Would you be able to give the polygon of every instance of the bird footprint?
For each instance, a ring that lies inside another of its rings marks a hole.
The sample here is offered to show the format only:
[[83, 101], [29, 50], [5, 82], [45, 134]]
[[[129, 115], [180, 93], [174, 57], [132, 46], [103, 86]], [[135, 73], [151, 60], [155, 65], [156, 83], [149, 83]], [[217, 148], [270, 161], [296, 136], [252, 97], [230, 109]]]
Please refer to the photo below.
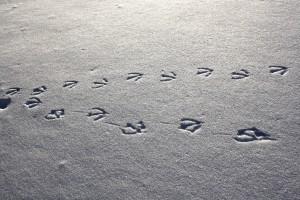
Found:
[[140, 73], [128, 73], [127, 81], [128, 80], [132, 80], [137, 81], [142, 78], [144, 74]]
[[56, 110], [51, 110], [51, 112], [45, 116], [45, 119], [50, 120], [59, 119], [57, 118], [62, 118], [64, 115], [65, 114], [64, 109], [60, 109]]
[[163, 70], [162, 72], [164, 73], [161, 74], [161, 78], [160, 81], [164, 82], [165, 81], [169, 81], [173, 80], [177, 78], [177, 74], [173, 72], [168, 72]]
[[45, 86], [41, 86], [37, 88], [34, 88], [32, 93], [30, 94], [33, 95], [38, 95], [44, 93], [47, 89], [47, 87]]
[[127, 123], [125, 127], [121, 127], [122, 133], [126, 135], [131, 135], [139, 133], [142, 133], [146, 131], [146, 127], [143, 121], [140, 121], [140, 123], [139, 121], [135, 127], [132, 123]]
[[18, 87], [12, 87], [14, 88], [9, 88], [5, 94], [11, 96], [16, 95], [14, 94], [20, 93], [18, 92], [22, 89]]
[[0, 109], [6, 109], [11, 102], [11, 98], [0, 98]]
[[93, 82], [93, 84], [92, 88], [100, 88], [106, 86], [108, 83], [108, 79], [104, 78], [103, 77], [102, 81], [99, 81]]
[[243, 69], [239, 70], [241, 71], [236, 72], [232, 72], [232, 79], [242, 79], [248, 77], [249, 77], [249, 72], [247, 70]]
[[251, 127], [253, 128], [242, 129], [238, 130], [238, 131], [237, 135], [233, 137], [236, 141], [241, 142], [248, 142], [258, 140], [277, 140], [275, 139], [270, 137], [270, 135], [260, 130], [255, 127]]
[[88, 117], [92, 118], [94, 121], [100, 120], [106, 117], [109, 113], [104, 110], [105, 109], [98, 108], [94, 108], [88, 113]]
[[201, 128], [204, 122], [197, 120], [189, 118], [185, 118], [181, 119], [179, 130], [180, 129], [185, 130], [190, 132], [193, 133], [194, 133]]
[[70, 89], [76, 86], [79, 82], [74, 80], [72, 81], [65, 81], [64, 85], [62, 86]]
[[29, 98], [29, 100], [24, 104], [29, 108], [33, 108], [37, 106], [41, 103], [42, 103], [40, 99], [36, 97], [33, 97]]
[[269, 66], [270, 70], [270, 73], [276, 73], [282, 75], [286, 74], [288, 70], [288, 68], [283, 66]]
[[201, 75], [207, 77], [211, 75], [214, 70], [209, 68], [198, 68], [198, 70], [197, 75]]

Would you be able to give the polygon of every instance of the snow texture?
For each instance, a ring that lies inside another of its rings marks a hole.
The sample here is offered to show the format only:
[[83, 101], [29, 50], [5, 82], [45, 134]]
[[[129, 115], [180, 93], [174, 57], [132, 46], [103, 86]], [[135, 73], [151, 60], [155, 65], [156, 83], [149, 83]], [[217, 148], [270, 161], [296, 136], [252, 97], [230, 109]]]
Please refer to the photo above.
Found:
[[155, 199], [178, 200], [221, 199], [236, 200], [271, 199], [300, 199], [300, 93], [300, 0], [294, 0], [131, 0], [115, 1], [99, 0], [1, 0], [0, 9], [0, 200], [111, 199]]

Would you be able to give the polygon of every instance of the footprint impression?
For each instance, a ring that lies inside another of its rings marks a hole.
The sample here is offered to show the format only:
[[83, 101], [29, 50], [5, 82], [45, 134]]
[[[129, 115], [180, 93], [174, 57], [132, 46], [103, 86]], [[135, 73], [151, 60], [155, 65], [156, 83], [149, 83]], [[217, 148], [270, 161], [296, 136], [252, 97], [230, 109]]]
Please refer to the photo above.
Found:
[[93, 82], [93, 84], [92, 88], [101, 88], [107, 85], [108, 83], [108, 79], [104, 78], [100, 81], [97, 81]]
[[285, 75], [288, 71], [288, 68], [283, 66], [269, 66], [270, 72], [270, 73], [275, 74]]
[[171, 81], [177, 78], [177, 74], [173, 72], [164, 71], [164, 69], [162, 72], [160, 81], [163, 82]]
[[238, 130], [238, 131], [237, 135], [233, 137], [236, 141], [241, 142], [250, 142], [254, 141], [269, 140], [277, 140], [273, 138], [272, 139], [270, 135], [260, 130], [255, 127], [251, 127], [253, 128], [242, 129]]
[[60, 109], [56, 110], [51, 110], [51, 112], [46, 115], [45, 118], [47, 120], [52, 120], [56, 119], [61, 118], [63, 117], [65, 113], [64, 109]]
[[0, 109], [6, 109], [11, 102], [11, 98], [0, 98]]
[[232, 72], [231, 75], [232, 73], [232, 79], [241, 79], [249, 77], [249, 73], [250, 74], [247, 70], [243, 69], [239, 70], [241, 71]]
[[32, 108], [36, 107], [43, 102], [38, 98], [36, 97], [32, 97], [30, 98], [29, 99], [25, 104], [25, 106], [29, 107], [27, 108]]
[[127, 80], [126, 78], [127, 81], [131, 80], [136, 81], [140, 80], [143, 76], [145, 74], [139, 73], [128, 73]]
[[197, 75], [206, 77], [210, 76], [213, 72], [214, 70], [210, 68], [198, 68], [198, 70]]
[[92, 108], [92, 109], [88, 114], [87, 116], [90, 118], [91, 118], [95, 121], [101, 120], [102, 119], [106, 117], [109, 113], [103, 109], [101, 108]]
[[127, 123], [126, 126], [122, 127], [120, 127], [121, 130], [124, 135], [132, 135], [140, 133], [142, 133], [146, 132], [146, 127], [143, 121], [138, 122], [136, 125], [134, 125], [131, 123]]
[[63, 87], [71, 89], [76, 86], [79, 82], [74, 80], [70, 81], [65, 81]]
[[179, 129], [190, 132], [190, 133], [194, 133], [199, 130], [202, 126], [204, 122], [197, 120], [189, 118], [183, 118], [182, 120], [181, 118], [180, 125]]
[[41, 87], [34, 88], [31, 94], [32, 95], [39, 95], [43, 93], [47, 90], [47, 87], [45, 86], [39, 86]]
[[13, 88], [9, 88], [6, 92], [5, 95], [12, 96], [13, 96], [19, 93], [21, 89], [22, 88], [16, 87], [11, 87]]

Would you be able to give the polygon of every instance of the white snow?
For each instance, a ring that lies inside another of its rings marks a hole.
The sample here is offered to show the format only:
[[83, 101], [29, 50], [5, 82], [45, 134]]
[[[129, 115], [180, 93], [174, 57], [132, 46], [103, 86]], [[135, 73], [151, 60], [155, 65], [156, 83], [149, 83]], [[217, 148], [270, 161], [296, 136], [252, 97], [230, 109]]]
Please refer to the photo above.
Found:
[[299, 157], [300, 103], [300, 56], [300, 2], [296, 0], [165, 0], [125, 0], [121, 1], [93, 0], [82, 1], [76, 0], [1, 0], [0, 5], [0, 78], [0, 199], [171, 199], [252, 199], [300, 199], [300, 161]]

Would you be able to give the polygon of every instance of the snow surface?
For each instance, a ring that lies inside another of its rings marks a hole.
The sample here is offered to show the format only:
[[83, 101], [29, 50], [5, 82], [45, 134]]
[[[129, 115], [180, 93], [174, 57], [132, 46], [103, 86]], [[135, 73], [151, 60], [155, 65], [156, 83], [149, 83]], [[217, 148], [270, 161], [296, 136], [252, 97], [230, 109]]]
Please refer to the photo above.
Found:
[[296, 0], [133, 0], [114, 1], [102, 0], [51, 0], [0, 0], [0, 111], [0, 199], [143, 199], [293, 199], [300, 199], [300, 161], [299, 157], [300, 103], [300, 1]]

